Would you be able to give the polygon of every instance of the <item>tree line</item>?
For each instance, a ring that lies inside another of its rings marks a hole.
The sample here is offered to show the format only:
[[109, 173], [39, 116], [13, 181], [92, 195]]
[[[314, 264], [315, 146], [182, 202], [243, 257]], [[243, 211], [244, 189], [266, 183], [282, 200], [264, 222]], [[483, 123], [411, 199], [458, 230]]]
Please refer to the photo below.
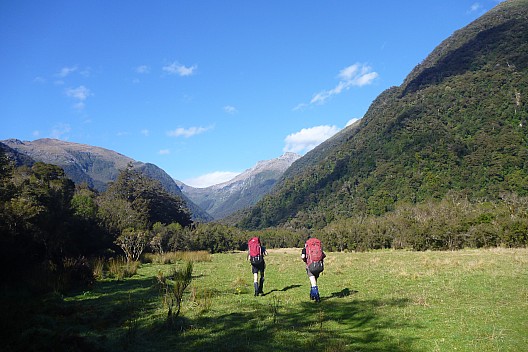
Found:
[[218, 223], [194, 223], [182, 199], [165, 191], [159, 183], [128, 167], [108, 187], [106, 191], [99, 193], [82, 184], [77, 186], [68, 178], [60, 167], [38, 162], [31, 166], [15, 167], [4, 154], [0, 154], [0, 263], [5, 269], [5, 282], [39, 279], [34, 285], [42, 289], [58, 289], [64, 276], [90, 284], [93, 280], [89, 258], [103, 257], [107, 258], [123, 256], [129, 262], [138, 261], [144, 252], [163, 254], [169, 252], [206, 250], [211, 253], [247, 249], [247, 239], [258, 235], [267, 248], [302, 247], [308, 236], [320, 237], [328, 251], [360, 251], [384, 248], [419, 250], [454, 250], [468, 247], [525, 246], [528, 242], [528, 197], [522, 197], [505, 192], [499, 202], [471, 201], [460, 193], [452, 192], [442, 199], [417, 204], [407, 203], [398, 204], [393, 210], [379, 215], [364, 213], [343, 217], [333, 213], [333, 220], [324, 226], [317, 226], [317, 218], [328, 219], [328, 214], [319, 212], [301, 213], [281, 226], [255, 230], [250, 230]]

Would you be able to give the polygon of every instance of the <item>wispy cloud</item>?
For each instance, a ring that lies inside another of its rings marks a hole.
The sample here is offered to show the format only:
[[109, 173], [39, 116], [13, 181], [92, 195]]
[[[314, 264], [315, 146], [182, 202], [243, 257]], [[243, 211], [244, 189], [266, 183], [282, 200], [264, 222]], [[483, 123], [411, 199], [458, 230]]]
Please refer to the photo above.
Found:
[[81, 110], [85, 108], [85, 101], [88, 97], [93, 95], [89, 89], [82, 85], [76, 88], [70, 88], [66, 89], [65, 94], [76, 101], [75, 108]]
[[158, 154], [161, 155], [166, 155], [170, 154], [170, 150], [168, 149], [161, 149], [163, 150], [159, 150]]
[[76, 71], [77, 71], [78, 67], [77, 66], [74, 66], [70, 67], [64, 67], [55, 75], [61, 78], [64, 78], [68, 76], [72, 73]]
[[337, 85], [333, 88], [328, 90], [324, 90], [314, 95], [310, 101], [310, 104], [323, 104], [331, 97], [339, 94], [353, 86], [361, 87], [372, 83], [373, 80], [379, 76], [378, 73], [372, 71], [371, 67], [367, 65], [357, 63], [341, 70], [338, 75], [339, 81]]
[[150, 73], [150, 67], [146, 65], [141, 65], [135, 68], [135, 72], [141, 74], [146, 74]]
[[337, 126], [322, 125], [309, 128], [305, 128], [298, 132], [288, 135], [285, 139], [285, 146], [283, 149], [284, 152], [294, 152], [299, 154], [303, 154], [311, 150], [324, 141], [331, 137], [340, 130]]
[[142, 129], [140, 132], [142, 135], [147, 137], [150, 136], [150, 131], [147, 129]]
[[197, 68], [197, 65], [195, 65], [188, 67], [177, 62], [173, 62], [173, 63], [169, 65], [163, 66], [163, 71], [168, 72], [166, 73], [182, 76], [188, 76], [192, 75], [196, 72]]
[[234, 114], [238, 112], [238, 111], [234, 106], [226, 105], [228, 106], [224, 106], [223, 110], [227, 113], [230, 114]]
[[482, 5], [480, 3], [476, 2], [477, 3], [473, 3], [468, 11], [468, 13], [473, 13], [478, 11], [482, 9]]
[[42, 84], [47, 82], [46, 78], [45, 78], [41, 76], [38, 76], [32, 81], [36, 83]]
[[61, 123], [53, 127], [50, 134], [50, 137], [56, 139], [66, 140], [68, 139], [66, 135], [71, 131], [71, 128], [69, 124]]
[[210, 173], [194, 178], [188, 179], [181, 182], [192, 187], [199, 188], [203, 188], [222, 183], [231, 180], [241, 173], [238, 172], [220, 171], [217, 171]]
[[350, 119], [346, 124], [346, 128], [347, 127], [355, 123], [361, 119], [359, 118], [354, 118]]
[[181, 128], [181, 127], [174, 130], [169, 131], [168, 130], [167, 135], [171, 137], [183, 137], [188, 138], [205, 132], [211, 128], [212, 127], [199, 127]]
[[313, 96], [309, 103], [300, 103], [292, 110], [300, 110], [312, 104], [324, 104], [327, 100], [336, 95], [340, 94], [344, 91], [352, 87], [360, 87], [371, 84], [379, 75], [376, 71], [375, 73], [370, 66], [363, 64], [357, 63], [346, 67], [339, 72], [338, 77], [339, 81], [335, 87], [331, 89], [321, 91], [313, 95]]

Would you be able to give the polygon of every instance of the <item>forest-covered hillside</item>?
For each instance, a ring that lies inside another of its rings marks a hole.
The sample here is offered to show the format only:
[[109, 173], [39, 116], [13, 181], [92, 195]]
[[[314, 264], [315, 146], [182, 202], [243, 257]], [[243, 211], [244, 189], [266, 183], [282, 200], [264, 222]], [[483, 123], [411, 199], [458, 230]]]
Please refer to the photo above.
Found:
[[323, 228], [333, 221], [359, 215], [372, 216], [382, 215], [397, 208], [402, 204], [418, 204], [432, 200], [440, 200], [453, 193], [473, 201], [498, 201], [505, 193], [523, 197], [528, 195], [528, 0], [505, 1], [444, 41], [410, 73], [401, 86], [389, 88], [377, 97], [363, 118], [357, 125], [351, 126], [321, 145], [293, 164], [271, 194], [265, 197], [238, 221], [239, 226], [252, 229], [283, 225], [298, 228]]

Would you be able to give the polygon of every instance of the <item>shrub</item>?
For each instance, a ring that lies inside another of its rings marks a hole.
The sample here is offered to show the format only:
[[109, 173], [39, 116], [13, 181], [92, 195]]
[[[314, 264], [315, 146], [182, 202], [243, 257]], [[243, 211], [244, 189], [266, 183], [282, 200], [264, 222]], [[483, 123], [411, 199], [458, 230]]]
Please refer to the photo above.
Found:
[[108, 264], [109, 276], [114, 278], [118, 280], [121, 280], [126, 277], [130, 277], [137, 273], [137, 270], [140, 264], [138, 261], [128, 261], [122, 257], [118, 257], [116, 258], [110, 258]]
[[59, 270], [57, 284], [57, 290], [60, 292], [66, 292], [72, 290], [79, 290], [88, 289], [92, 287], [95, 281], [95, 278], [92, 269], [85, 257], [80, 257], [78, 258], [67, 258], [63, 259], [62, 268]]

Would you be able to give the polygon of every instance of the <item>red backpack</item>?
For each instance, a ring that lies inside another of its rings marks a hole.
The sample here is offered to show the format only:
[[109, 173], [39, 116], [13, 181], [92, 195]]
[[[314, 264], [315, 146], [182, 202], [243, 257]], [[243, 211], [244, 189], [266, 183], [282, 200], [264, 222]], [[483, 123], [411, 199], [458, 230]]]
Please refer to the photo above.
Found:
[[319, 262], [323, 260], [323, 254], [322, 245], [320, 240], [316, 238], [311, 238], [306, 241], [305, 248], [306, 246], [307, 265], [309, 265], [314, 262]]
[[261, 252], [261, 248], [260, 241], [258, 237], [252, 237], [248, 242], [249, 253], [250, 257], [250, 262], [253, 264], [259, 264], [263, 262], [263, 256]]

